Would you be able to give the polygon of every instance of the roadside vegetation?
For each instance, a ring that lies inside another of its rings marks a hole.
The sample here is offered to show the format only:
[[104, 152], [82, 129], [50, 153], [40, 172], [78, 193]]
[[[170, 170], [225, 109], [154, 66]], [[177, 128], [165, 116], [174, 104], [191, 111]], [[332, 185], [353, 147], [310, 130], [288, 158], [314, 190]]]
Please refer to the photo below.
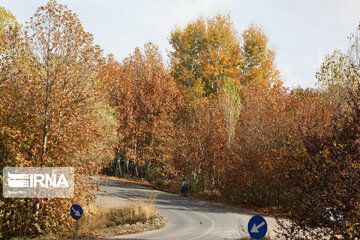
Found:
[[[140, 232], [158, 229], [165, 225], [165, 219], [157, 213], [153, 198], [148, 198], [146, 199], [140, 199], [131, 201], [123, 207], [111, 208], [104, 208], [93, 205], [89, 205], [85, 209], [84, 217], [79, 220], [79, 224], [78, 227], [75, 223], [65, 231], [59, 234], [45, 234], [34, 239], [56, 239], [60, 238], [65, 239], [81, 238], [82, 239], [111, 237], [112, 236]], [[28, 239], [21, 237], [15, 237], [11, 240], [22, 239]]]
[[157, 229], [163, 226], [166, 220], [157, 213], [153, 199], [141, 199], [128, 202], [125, 206], [118, 208], [95, 208], [88, 213], [80, 222], [77, 234], [74, 229], [63, 237], [71, 237], [76, 234], [80, 237], [85, 238], [91, 238], [108, 237], [118, 235], [140, 232]]
[[[171, 47], [168, 65], [164, 64], [159, 48], [153, 42], [138, 47], [125, 59], [118, 61], [112, 55], [104, 56], [100, 46], [96, 45], [92, 35], [84, 30], [77, 15], [63, 5], [51, 0], [39, 8], [26, 24], [20, 25], [10, 12], [0, 6], [0, 169], [6, 166], [38, 167], [75, 166], [75, 199], [4, 199], [0, 192], [0, 239], [19, 236], [38, 237], [45, 233], [60, 236], [72, 229], [74, 222], [69, 214], [70, 206], [75, 202], [87, 207], [93, 202], [95, 186], [90, 183], [90, 176], [99, 173], [132, 178], [145, 179], [159, 188], [177, 191], [183, 178], [187, 180], [190, 194], [198, 194], [234, 204], [280, 210], [289, 220], [290, 224], [282, 224], [282, 232], [288, 239], [302, 239], [309, 234], [314, 238], [326, 235], [333, 238], [355, 239], [360, 237], [360, 81], [359, 39], [354, 35], [350, 35], [350, 48], [344, 52], [337, 50], [325, 58], [317, 73], [318, 87], [289, 89], [283, 86], [281, 75], [276, 65], [276, 51], [268, 45], [268, 38], [259, 26], [252, 25], [239, 34], [230, 16], [220, 14], [206, 18], [199, 18], [182, 27], [171, 29], [169, 40]], [[158, 221], [152, 218], [151, 204], [140, 208], [133, 204], [127, 208], [100, 213], [98, 226], [114, 229], [132, 222], [154, 225]], [[342, 215], [343, 221], [329, 221], [326, 208], [334, 209]]]

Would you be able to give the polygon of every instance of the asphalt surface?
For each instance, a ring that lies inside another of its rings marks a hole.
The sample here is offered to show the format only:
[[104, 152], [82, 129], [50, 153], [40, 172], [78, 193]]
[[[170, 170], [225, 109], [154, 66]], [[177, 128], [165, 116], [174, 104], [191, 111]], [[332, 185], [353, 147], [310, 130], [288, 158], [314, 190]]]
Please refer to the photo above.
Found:
[[[249, 219], [253, 216], [253, 214], [237, 209], [231, 207], [199, 200], [189, 197], [181, 197], [178, 195], [155, 190], [143, 185], [135, 183], [112, 180], [101, 181], [99, 197], [111, 196], [111, 201], [118, 201], [122, 203], [127, 200], [142, 198], [155, 194], [155, 203], [160, 214], [167, 218], [166, 226], [158, 230], [135, 234], [117, 236], [109, 239], [158, 240], [192, 240], [199, 239], [204, 240], [233, 239], [238, 239], [242, 237], [248, 237], [247, 227]], [[273, 230], [276, 225], [276, 220], [270, 217], [265, 217], [268, 227], [268, 236], [275, 237]]]

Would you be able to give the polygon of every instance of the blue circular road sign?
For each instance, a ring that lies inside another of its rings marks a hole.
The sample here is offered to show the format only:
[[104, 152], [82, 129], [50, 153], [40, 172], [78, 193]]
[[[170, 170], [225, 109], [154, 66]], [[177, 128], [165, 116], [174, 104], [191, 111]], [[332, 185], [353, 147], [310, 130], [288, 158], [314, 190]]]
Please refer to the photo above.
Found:
[[262, 216], [258, 215], [254, 215], [249, 221], [248, 226], [248, 231], [250, 235], [253, 239], [260, 239], [264, 237], [265, 237], [267, 230], [267, 224], [265, 220]]
[[73, 204], [75, 205], [72, 205], [70, 210], [72, 218], [76, 220], [78, 220], [82, 217], [83, 213], [83, 210], [81, 206], [77, 204]]

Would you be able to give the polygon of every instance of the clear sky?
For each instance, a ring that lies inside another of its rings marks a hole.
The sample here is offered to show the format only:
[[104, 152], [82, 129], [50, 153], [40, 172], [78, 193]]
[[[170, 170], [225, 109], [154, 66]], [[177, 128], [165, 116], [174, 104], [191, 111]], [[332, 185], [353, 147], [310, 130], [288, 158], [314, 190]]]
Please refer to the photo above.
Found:
[[[300, 86], [305, 87], [314, 87], [316, 82], [315, 73], [320, 65], [325, 54], [329, 54], [336, 48], [346, 50], [349, 45], [347, 37], [350, 33], [355, 32], [360, 20], [360, 0], [354, 0], [218, 0], [58, 0], [58, 2], [65, 4], [79, 16], [86, 30], [94, 35], [96, 42], [104, 49], [105, 53], [113, 53], [117, 59], [121, 60], [133, 52], [134, 48], [150, 41], [157, 44], [166, 60], [167, 53], [171, 48], [168, 42], [169, 33], [174, 26], [183, 26], [200, 16], [205, 17], [212, 16], [217, 13], [230, 13], [237, 31], [241, 34], [250, 24], [254, 23], [263, 28], [270, 41], [270, 45], [277, 51], [277, 65], [280, 70], [285, 86], [292, 87]], [[44, 4], [47, 0], [0, 0], [0, 5], [13, 12], [21, 24], [26, 22], [39, 6]]]

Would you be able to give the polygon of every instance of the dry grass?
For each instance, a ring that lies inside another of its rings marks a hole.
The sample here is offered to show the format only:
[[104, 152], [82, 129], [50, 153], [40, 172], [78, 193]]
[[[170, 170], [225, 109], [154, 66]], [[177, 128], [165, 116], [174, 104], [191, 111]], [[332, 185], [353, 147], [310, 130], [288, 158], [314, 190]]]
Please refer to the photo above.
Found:
[[36, 239], [55, 239], [62, 238], [66, 239], [79, 238], [83, 239], [107, 237], [124, 234], [140, 232], [157, 229], [165, 225], [165, 219], [158, 214], [156, 208], [154, 201], [154, 196], [147, 197], [149, 198], [131, 201], [123, 207], [111, 208], [100, 208], [93, 205], [89, 206], [84, 209], [84, 215], [78, 222], [79, 224], [76, 232], [76, 223], [74, 227], [60, 236], [43, 236]]
[[205, 196], [211, 197], [215, 197], [220, 198], [221, 196], [221, 192], [218, 190], [208, 190], [207, 189], [203, 190], [201, 193], [200, 191], [200, 195]]
[[155, 204], [151, 201], [142, 199], [135, 201], [131, 202], [122, 208], [118, 209], [113, 209], [109, 212], [107, 217], [111, 221], [108, 223], [108, 227], [116, 226], [119, 225], [141, 223], [151, 222], [157, 215]]
[[129, 202], [127, 205], [119, 208], [101, 208], [85, 217], [81, 223], [80, 223], [78, 235], [84, 237], [105, 237], [122, 234], [138, 232], [149, 230], [156, 229], [164, 225], [164, 219], [158, 215], [154, 202], [154, 198], [147, 198]]

